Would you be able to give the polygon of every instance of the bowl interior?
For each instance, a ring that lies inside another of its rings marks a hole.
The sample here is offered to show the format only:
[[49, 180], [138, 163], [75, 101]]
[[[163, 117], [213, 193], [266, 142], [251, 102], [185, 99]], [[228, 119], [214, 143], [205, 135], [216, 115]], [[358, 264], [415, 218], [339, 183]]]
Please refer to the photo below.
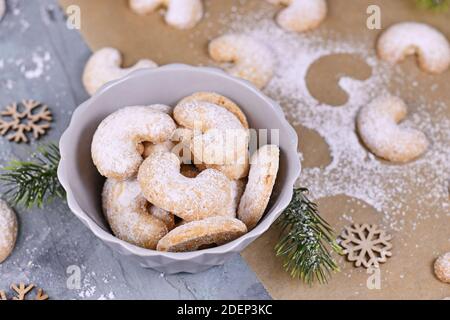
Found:
[[[213, 91], [228, 97], [237, 103], [247, 116], [251, 128], [260, 129], [279, 129], [279, 145], [281, 150], [280, 167], [271, 201], [266, 212], [265, 218], [272, 212], [279, 211], [280, 199], [290, 194], [291, 185], [285, 183], [292, 180], [292, 174], [298, 174], [298, 166], [296, 152], [297, 141], [292, 135], [292, 128], [279, 117], [281, 110], [266, 97], [253, 87], [243, 82], [216, 71], [212, 71], [205, 68], [159, 68], [136, 73], [111, 85], [108, 85], [84, 104], [77, 111], [77, 118], [71, 125], [71, 135], [67, 142], [71, 144], [64, 149], [67, 163], [66, 168], [77, 172], [65, 172], [69, 176], [68, 183], [74, 197], [82, 210], [105, 231], [110, 232], [109, 227], [102, 213], [101, 202], [101, 195], [104, 179], [97, 171], [91, 159], [91, 141], [97, 127], [104, 118], [113, 112], [125, 106], [140, 105], [147, 105], [159, 103], [173, 106], [182, 98], [198, 91]], [[271, 143], [270, 133], [266, 139]]]

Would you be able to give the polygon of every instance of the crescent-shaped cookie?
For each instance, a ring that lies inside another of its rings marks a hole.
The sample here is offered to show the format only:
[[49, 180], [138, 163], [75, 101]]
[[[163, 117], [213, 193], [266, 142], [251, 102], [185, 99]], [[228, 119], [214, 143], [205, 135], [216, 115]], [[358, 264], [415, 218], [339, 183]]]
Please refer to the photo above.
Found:
[[109, 178], [113, 178], [123, 180], [134, 176], [143, 160], [141, 155], [143, 147], [141, 143], [145, 141], [156, 143], [167, 141], [171, 136], [176, 127], [175, 123], [169, 115], [154, 110], [150, 107], [140, 106], [125, 107], [111, 114], [100, 123], [94, 135], [91, 147], [92, 157], [93, 161], [101, 175]]
[[83, 84], [87, 92], [92, 95], [102, 86], [108, 82], [121, 78], [136, 70], [144, 68], [156, 68], [157, 64], [151, 60], [143, 59], [138, 61], [134, 66], [127, 68], [121, 68], [122, 58], [120, 53], [117, 49], [106, 47], [108, 48], [103, 48], [97, 51], [90, 57], [85, 66], [83, 74]]
[[269, 3], [285, 5], [288, 6], [283, 9], [277, 14], [276, 21], [285, 30], [297, 32], [303, 32], [317, 28], [326, 17], [327, 13], [327, 4], [325, 0], [267, 0]]
[[191, 95], [186, 97], [181, 100], [178, 104], [182, 104], [187, 102], [196, 101], [202, 101], [207, 102], [223, 107], [229, 111], [236, 116], [244, 127], [248, 130], [249, 126], [247, 119], [245, 115], [237, 104], [230, 99], [224, 96], [214, 92], [196, 92]]
[[8, 258], [12, 252], [14, 248], [16, 242], [18, 230], [18, 226], [17, 219], [15, 212], [11, 209], [5, 201], [0, 200], [0, 264]]
[[436, 29], [424, 23], [410, 22], [402, 22], [393, 25], [383, 32], [377, 43], [377, 51], [380, 58], [392, 63], [397, 63], [401, 61], [408, 55], [417, 55], [419, 64], [422, 69], [427, 72], [437, 74], [444, 72], [450, 65], [450, 44], [444, 35]]
[[275, 59], [271, 50], [262, 42], [252, 37], [242, 34], [225, 34], [211, 41], [208, 48], [210, 57], [217, 62], [222, 63], [232, 63], [232, 67], [226, 67], [226, 71], [232, 75], [246, 80], [252, 83], [257, 87], [261, 89], [271, 80], [274, 72]]
[[237, 117], [226, 109], [217, 105], [203, 101], [194, 100], [178, 103], [174, 110], [174, 117], [178, 124], [186, 128], [193, 130], [194, 134], [190, 142], [190, 148], [196, 165], [203, 165], [208, 168], [213, 168], [222, 171], [232, 180], [238, 179], [246, 176], [248, 168], [248, 146], [249, 134]]
[[238, 218], [246, 224], [248, 230], [252, 230], [255, 227], [262, 217], [269, 201], [277, 175], [279, 166], [279, 157], [280, 151], [278, 146], [274, 145], [265, 145], [256, 151], [252, 156], [250, 162], [250, 170], [247, 185], [239, 203], [238, 214]]
[[226, 176], [217, 170], [211, 169], [207, 169], [194, 178], [190, 178], [183, 176], [180, 172], [180, 168], [181, 164], [179, 159], [175, 154], [166, 152], [158, 152], [149, 156], [142, 164], [138, 173], [138, 179], [143, 193], [147, 200], [158, 207], [174, 214], [186, 221], [200, 220], [208, 217], [227, 214], [227, 209], [224, 203], [229, 203], [231, 196], [231, 189], [230, 182]]
[[415, 129], [399, 126], [398, 123], [407, 115], [407, 106], [400, 98], [393, 96], [383, 96], [362, 107], [357, 117], [357, 127], [360, 135], [365, 145], [376, 155], [389, 161], [402, 163], [410, 161], [418, 157], [425, 152], [429, 144], [428, 140], [424, 134], [420, 131]]
[[158, 242], [157, 250], [161, 251], [182, 252], [200, 250], [215, 245], [221, 245], [234, 240], [247, 232], [246, 225], [237, 219], [228, 217], [212, 217], [201, 220], [186, 223], [179, 226], [170, 232]]
[[450, 252], [448, 252], [437, 258], [434, 264], [434, 271], [437, 278], [444, 283], [449, 283], [450, 285]]
[[138, 182], [135, 180], [130, 180], [120, 181], [112, 179], [107, 179], [104, 186], [102, 196], [103, 210], [109, 224], [115, 236], [120, 239], [140, 247], [151, 249], [155, 249], [158, 242], [168, 232], [168, 228], [164, 222], [150, 214], [148, 210], [149, 205], [147, 201], [142, 195]]

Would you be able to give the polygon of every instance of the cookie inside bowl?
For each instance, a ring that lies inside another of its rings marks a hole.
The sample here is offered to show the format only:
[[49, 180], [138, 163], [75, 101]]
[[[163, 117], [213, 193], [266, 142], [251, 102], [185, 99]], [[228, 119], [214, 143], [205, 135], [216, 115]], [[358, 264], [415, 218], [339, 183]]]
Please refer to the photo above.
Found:
[[[271, 197], [264, 216], [253, 229], [230, 243], [212, 248], [199, 247], [199, 251], [214, 252], [228, 248], [237, 248], [241, 249], [266, 230], [287, 205], [292, 195], [292, 187], [300, 169], [296, 152], [297, 142], [295, 133], [285, 120], [279, 107], [272, 101], [248, 83], [231, 77], [217, 70], [206, 68], [196, 68], [178, 65], [138, 71], [125, 78], [107, 85], [89, 100], [79, 107], [73, 117], [71, 125], [61, 140], [62, 166], [60, 173], [61, 180], [68, 193], [71, 208], [96, 234], [107, 242], [114, 241], [105, 234], [111, 235], [111, 230], [102, 212], [101, 196], [105, 178], [100, 175], [91, 158], [91, 146], [94, 134], [101, 122], [109, 115], [126, 106], [146, 106], [157, 103], [174, 106], [181, 100], [197, 92], [214, 92], [229, 98], [237, 104], [245, 114], [250, 128], [272, 130], [277, 130], [279, 138], [277, 142], [280, 149], [279, 168]], [[143, 254], [142, 250], [131, 249], [133, 245], [117, 241], [126, 251], [131, 250]], [[272, 135], [267, 135], [267, 144], [272, 143]]]

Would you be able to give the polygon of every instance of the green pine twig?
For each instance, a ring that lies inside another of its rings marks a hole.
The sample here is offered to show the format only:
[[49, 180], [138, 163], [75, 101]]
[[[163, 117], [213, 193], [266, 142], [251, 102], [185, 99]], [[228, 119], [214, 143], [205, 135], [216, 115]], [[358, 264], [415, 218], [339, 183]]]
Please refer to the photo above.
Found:
[[278, 222], [282, 229], [282, 235], [278, 243], [275, 248], [277, 256], [284, 256], [284, 268], [295, 278], [299, 278], [311, 286], [316, 281], [322, 284], [327, 282], [332, 273], [340, 270], [331, 255], [329, 248], [339, 254], [342, 254], [342, 249], [336, 241], [333, 230], [330, 226], [324, 219], [320, 217], [316, 204], [310, 201], [306, 195], [308, 190], [304, 188], [294, 189], [292, 201], [283, 213]]
[[438, 12], [442, 12], [447, 11], [450, 7], [450, 0], [416, 0], [417, 5], [421, 8], [430, 10]]
[[35, 206], [42, 208], [43, 205], [50, 202], [56, 197], [65, 199], [65, 192], [58, 179], [57, 174], [57, 170], [60, 159], [60, 153], [57, 145], [52, 143], [38, 148], [36, 153], [32, 155], [30, 161], [22, 161], [14, 160], [9, 163], [1, 170], [3, 171], [0, 175], [0, 182], [6, 191], [4, 195], [9, 202], [14, 205], [21, 205], [27, 208]]

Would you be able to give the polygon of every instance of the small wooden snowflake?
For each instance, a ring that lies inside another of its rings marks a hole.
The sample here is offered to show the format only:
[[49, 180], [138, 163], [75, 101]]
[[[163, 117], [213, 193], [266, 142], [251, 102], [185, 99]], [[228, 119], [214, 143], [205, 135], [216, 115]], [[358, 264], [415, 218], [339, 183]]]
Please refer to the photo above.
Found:
[[[26, 296], [35, 288], [35, 284], [26, 285], [23, 283], [18, 284], [20, 285], [12, 284], [11, 289], [15, 292], [16, 296], [12, 297], [12, 300], [25, 300]], [[45, 294], [43, 290], [39, 288], [34, 298], [34, 300], [48, 300], [49, 296]], [[8, 300], [6, 293], [4, 291], [0, 290], [0, 300]]]
[[27, 135], [30, 131], [34, 139], [38, 139], [43, 135], [44, 135], [49, 128], [52, 120], [52, 114], [47, 106], [39, 102], [32, 100], [24, 100], [20, 103], [16, 103], [6, 106], [4, 110], [0, 112], [0, 135], [5, 135], [9, 132], [12, 132], [6, 138], [17, 143], [23, 142], [27, 143], [29, 139]]
[[390, 242], [391, 236], [386, 233], [375, 225], [363, 224], [353, 224], [355, 225], [345, 227], [340, 237], [341, 241], [340, 244], [344, 249], [344, 253], [349, 261], [355, 262], [355, 266], [358, 267], [362, 266], [366, 268], [373, 267], [378, 268], [380, 263], [386, 262], [388, 257], [392, 256], [391, 252], [392, 246]]

